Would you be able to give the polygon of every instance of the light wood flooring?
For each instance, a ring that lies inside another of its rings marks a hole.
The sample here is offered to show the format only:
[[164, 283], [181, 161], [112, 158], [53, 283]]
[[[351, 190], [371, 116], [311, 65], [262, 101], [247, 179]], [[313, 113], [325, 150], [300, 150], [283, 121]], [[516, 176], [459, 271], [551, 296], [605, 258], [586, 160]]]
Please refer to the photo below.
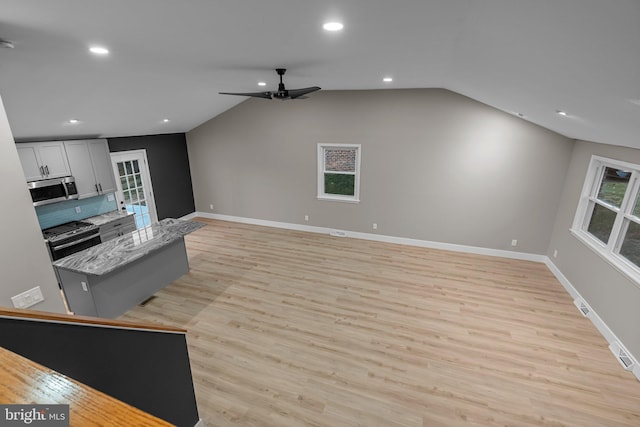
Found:
[[[33, 401], [39, 404], [50, 404], [68, 405], [68, 425], [86, 427], [117, 426], [158, 427], [163, 426], [170, 427], [171, 424], [127, 404], [22, 356], [0, 347], [0, 403], [5, 404], [28, 404]], [[52, 423], [41, 423], [37, 420], [28, 422], [7, 421], [6, 412], [2, 411], [0, 425], [35, 425], [51, 425]], [[63, 421], [53, 424], [64, 425]], [[21, 411], [17, 408], [11, 411]]]
[[188, 329], [188, 343], [200, 415], [208, 426], [430, 426], [640, 426], [640, 382], [630, 373], [622, 369], [591, 322], [579, 314], [570, 297], [546, 267], [540, 263], [458, 253], [197, 218], [208, 225], [186, 237], [191, 272], [158, 293], [146, 306], [133, 309], [121, 319], [167, 324]]

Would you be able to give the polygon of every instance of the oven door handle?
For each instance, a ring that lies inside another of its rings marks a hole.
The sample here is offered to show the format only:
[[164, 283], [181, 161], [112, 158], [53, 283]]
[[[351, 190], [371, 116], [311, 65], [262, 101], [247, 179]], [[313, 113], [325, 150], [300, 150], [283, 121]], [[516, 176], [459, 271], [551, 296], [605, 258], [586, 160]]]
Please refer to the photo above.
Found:
[[57, 246], [52, 247], [52, 250], [56, 251], [62, 249], [87, 241], [100, 236], [99, 232], [86, 237], [72, 242]]

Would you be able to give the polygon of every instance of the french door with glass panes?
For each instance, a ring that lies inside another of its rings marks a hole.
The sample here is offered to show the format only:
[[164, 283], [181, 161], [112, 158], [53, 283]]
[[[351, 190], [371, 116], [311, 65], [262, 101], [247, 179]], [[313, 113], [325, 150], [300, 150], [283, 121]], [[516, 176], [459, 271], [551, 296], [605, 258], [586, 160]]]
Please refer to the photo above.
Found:
[[133, 151], [115, 152], [111, 153], [111, 159], [117, 186], [116, 197], [119, 209], [125, 210], [135, 214], [135, 220], [137, 228], [140, 229], [157, 222], [157, 217], [151, 182], [146, 155], [146, 150], [131, 150]]

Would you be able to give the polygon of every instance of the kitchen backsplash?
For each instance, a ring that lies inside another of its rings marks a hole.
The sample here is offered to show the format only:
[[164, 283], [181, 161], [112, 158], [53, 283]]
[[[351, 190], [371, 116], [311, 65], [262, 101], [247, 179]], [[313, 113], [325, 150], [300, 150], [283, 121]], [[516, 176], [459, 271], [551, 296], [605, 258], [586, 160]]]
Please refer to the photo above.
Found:
[[[109, 212], [117, 209], [117, 204], [113, 194], [108, 194], [80, 200], [73, 200], [35, 207], [41, 229], [45, 229], [51, 227], [71, 221], [84, 219], [93, 216]], [[76, 212], [78, 207], [81, 212]]]

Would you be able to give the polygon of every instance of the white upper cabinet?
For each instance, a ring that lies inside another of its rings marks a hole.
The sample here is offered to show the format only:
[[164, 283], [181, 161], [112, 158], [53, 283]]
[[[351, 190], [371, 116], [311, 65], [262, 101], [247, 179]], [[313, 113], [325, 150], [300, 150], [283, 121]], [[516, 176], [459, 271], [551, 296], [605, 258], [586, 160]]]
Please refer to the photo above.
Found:
[[28, 181], [40, 180], [67, 176], [71, 175], [70, 166], [65, 151], [64, 143], [59, 141], [51, 142], [23, 143], [16, 144], [17, 149], [26, 179]]
[[36, 147], [32, 144], [22, 144], [16, 144], [18, 153], [22, 166], [25, 177], [28, 182], [36, 180], [44, 179], [43, 172], [44, 171], [37, 158], [36, 151]]
[[104, 139], [86, 140], [66, 141], [64, 144], [72, 175], [74, 176], [78, 193], [80, 199], [108, 193], [112, 193], [116, 191], [116, 186], [111, 164], [107, 141]]
[[78, 141], [68, 141], [64, 143], [67, 155], [73, 175], [75, 179], [76, 187], [78, 191], [78, 195], [80, 199], [97, 195], [99, 194], [90, 158], [87, 141], [82, 140]]
[[112, 193], [116, 191], [116, 185], [107, 140], [103, 139], [101, 140], [97, 140], [89, 141], [88, 145], [97, 184], [98, 184], [99, 190], [102, 194], [108, 193]]

